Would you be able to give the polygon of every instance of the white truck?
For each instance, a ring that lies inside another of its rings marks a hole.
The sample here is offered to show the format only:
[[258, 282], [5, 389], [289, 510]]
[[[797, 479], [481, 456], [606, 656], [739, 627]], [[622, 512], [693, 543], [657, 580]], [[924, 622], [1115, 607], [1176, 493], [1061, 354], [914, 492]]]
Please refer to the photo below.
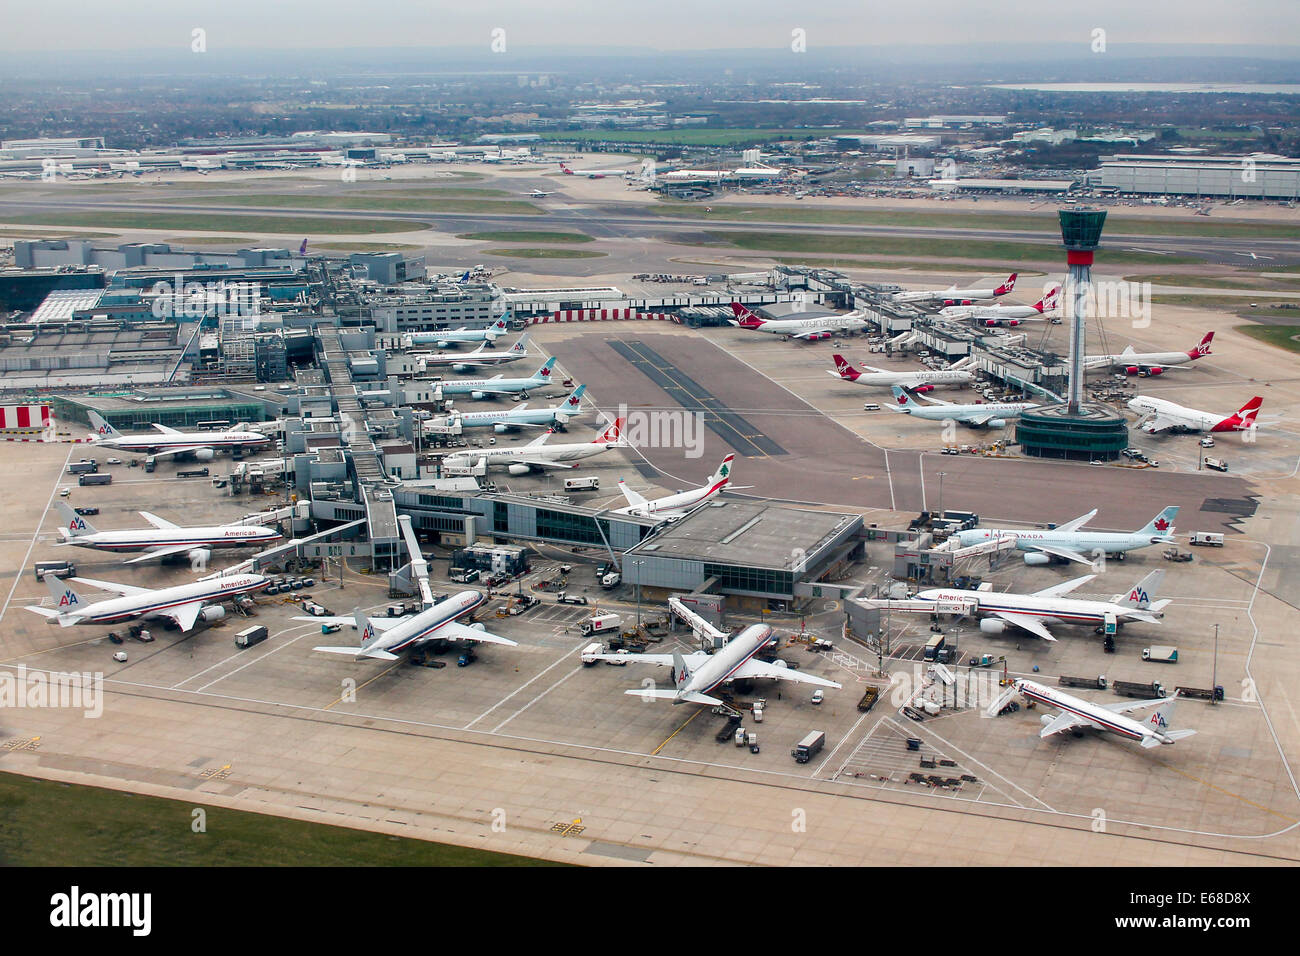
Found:
[[598, 490], [600, 485], [600, 481], [598, 476], [583, 476], [585, 477], [566, 478], [564, 481], [564, 489], [566, 492], [571, 491], [591, 491]]
[[1193, 532], [1190, 541], [1190, 545], [1205, 546], [1222, 547], [1224, 543], [1224, 537], [1222, 533], [1201, 532]]
[[598, 642], [593, 642], [584, 647], [580, 656], [581, 663], [585, 667], [595, 666], [599, 662], [595, 656], [604, 652], [604, 648], [602, 644]]
[[585, 636], [617, 630], [621, 627], [622, 623], [621, 617], [614, 613], [605, 613], [591, 616], [583, 621], [580, 626], [580, 633]]
[[601, 586], [605, 589], [611, 589], [617, 587], [621, 582], [621, 574], [616, 571], [612, 571], [603, 575], [601, 579]]

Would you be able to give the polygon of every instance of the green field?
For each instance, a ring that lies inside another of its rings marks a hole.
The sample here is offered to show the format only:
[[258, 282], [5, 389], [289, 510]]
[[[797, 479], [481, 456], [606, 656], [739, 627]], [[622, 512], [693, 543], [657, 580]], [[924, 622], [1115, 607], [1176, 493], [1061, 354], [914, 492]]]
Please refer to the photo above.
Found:
[[1300, 325], [1280, 325], [1276, 326], [1251, 324], [1234, 327], [1234, 331], [1240, 332], [1257, 340], [1273, 346], [1293, 352], [1300, 353]]
[[726, 129], [702, 129], [624, 131], [602, 130], [549, 131], [540, 134], [543, 140], [558, 142], [576, 142], [580, 143], [605, 142], [644, 145], [682, 145], [687, 146], [706, 145], [733, 146], [764, 143], [779, 140], [808, 140], [835, 135], [864, 135], [866, 130], [822, 129], [770, 129], [748, 128]]
[[502, 230], [463, 234], [458, 235], [457, 238], [471, 240], [501, 242], [515, 242], [566, 243], [577, 242], [582, 243], [594, 241], [593, 237], [580, 233], [556, 231], [510, 231]]
[[278, 216], [228, 213], [170, 213], [99, 210], [72, 213], [63, 212], [4, 216], [8, 223], [30, 225], [105, 227], [123, 229], [158, 229], [213, 232], [246, 231], [260, 234], [319, 235], [359, 235], [417, 231], [430, 228], [428, 223], [408, 220], [389, 220]]
[[[439, 190], [425, 196], [414, 196], [404, 193], [368, 191], [352, 195], [272, 194], [242, 194], [177, 197], [177, 202], [209, 204], [215, 206], [243, 206], [337, 210], [363, 210], [421, 212], [472, 212], [533, 215], [543, 213], [539, 208], [527, 202], [484, 198], [444, 198], [455, 192], [464, 193], [469, 190]], [[490, 192], [509, 195], [503, 191], [494, 190]]]
[[1292, 278], [1273, 277], [1265, 278], [1247, 273], [1239, 273], [1229, 276], [1187, 274], [1189, 275], [1171, 274], [1139, 275], [1125, 276], [1125, 282], [1149, 282], [1156, 285], [1197, 287], [1199, 288], [1268, 291], [1290, 291], [1293, 287], [1289, 283], [1300, 282], [1300, 274]]
[[[1058, 220], [1054, 208], [1039, 214], [953, 211], [854, 209], [834, 207], [771, 205], [728, 205], [704, 206], [697, 203], [663, 201], [647, 208], [659, 216], [723, 222], [733, 221], [814, 224], [828, 224], [1029, 231], [1041, 232], [1046, 236], [1059, 236]], [[1109, 214], [1105, 226], [1106, 236], [1127, 235], [1262, 238], [1300, 238], [1300, 225], [1204, 219], [1160, 219]]]
[[[709, 236], [718, 243], [751, 250], [796, 253], [923, 257], [946, 259], [977, 259], [1010, 262], [1056, 260], [1060, 254], [1057, 248], [1048, 244], [1006, 241], [972, 241], [953, 242], [942, 239], [843, 235], [829, 236], [785, 233], [709, 232]], [[1107, 263], [1152, 264], [1190, 264], [1200, 261], [1193, 258], [1113, 251], [1106, 254]]]
[[361, 252], [415, 251], [424, 247], [418, 245], [397, 243], [382, 243], [358, 241], [359, 242], [315, 243], [308, 248], [310, 253], [313, 248], [335, 251]]
[[169, 237], [166, 241], [173, 244], [180, 245], [216, 245], [247, 244], [252, 243], [256, 240], [248, 237], [214, 236], [187, 236], [185, 237]]
[[502, 257], [526, 258], [535, 259], [579, 259], [604, 257], [607, 253], [573, 249], [557, 248], [522, 248], [492, 248], [483, 250], [484, 254]]
[[179, 801], [92, 787], [65, 784], [10, 774], [0, 774], [0, 866], [332, 866], [552, 866], [547, 861], [216, 807], [206, 807], [206, 833], [192, 832], [193, 811], [202, 801]]

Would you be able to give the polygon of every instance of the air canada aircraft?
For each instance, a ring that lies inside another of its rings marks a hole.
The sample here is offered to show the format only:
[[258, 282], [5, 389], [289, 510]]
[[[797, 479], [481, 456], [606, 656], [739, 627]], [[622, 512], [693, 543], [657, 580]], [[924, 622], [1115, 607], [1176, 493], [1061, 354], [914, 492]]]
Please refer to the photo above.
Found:
[[1097, 509], [1049, 530], [1028, 530], [981, 528], [963, 530], [954, 535], [961, 547], [954, 552], [954, 556], [965, 556], [1012, 545], [1017, 550], [1024, 552], [1024, 563], [1028, 565], [1045, 565], [1055, 560], [1092, 564], [1098, 555], [1113, 554], [1122, 561], [1126, 552], [1160, 544], [1175, 544], [1173, 523], [1179, 511], [1179, 506], [1168, 506], [1141, 528], [1133, 532], [1101, 532], [1080, 530], [1097, 514]]

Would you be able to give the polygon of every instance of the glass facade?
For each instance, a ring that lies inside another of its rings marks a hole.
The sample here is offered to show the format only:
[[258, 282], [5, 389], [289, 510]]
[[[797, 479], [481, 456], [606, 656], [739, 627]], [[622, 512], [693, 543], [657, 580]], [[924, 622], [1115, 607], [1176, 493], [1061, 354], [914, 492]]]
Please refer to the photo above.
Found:
[[760, 568], [704, 563], [704, 577], [717, 577], [719, 590], [751, 592], [767, 596], [789, 596], [793, 595], [794, 579], [794, 572]]

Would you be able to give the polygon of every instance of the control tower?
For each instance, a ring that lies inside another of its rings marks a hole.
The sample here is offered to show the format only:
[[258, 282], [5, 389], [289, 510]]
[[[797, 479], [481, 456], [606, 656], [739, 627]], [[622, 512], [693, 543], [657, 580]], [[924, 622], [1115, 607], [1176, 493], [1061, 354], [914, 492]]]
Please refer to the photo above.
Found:
[[1115, 460], [1128, 444], [1127, 424], [1123, 414], [1107, 406], [1084, 401], [1084, 368], [1087, 314], [1091, 288], [1091, 270], [1106, 216], [1105, 210], [1080, 208], [1059, 211], [1060, 228], [1067, 255], [1068, 274], [1063, 298], [1070, 339], [1068, 371], [1069, 377], [1067, 400], [1062, 404], [1045, 405], [1023, 413], [1017, 426], [1017, 440], [1025, 454], [1033, 456], [1106, 461]]

